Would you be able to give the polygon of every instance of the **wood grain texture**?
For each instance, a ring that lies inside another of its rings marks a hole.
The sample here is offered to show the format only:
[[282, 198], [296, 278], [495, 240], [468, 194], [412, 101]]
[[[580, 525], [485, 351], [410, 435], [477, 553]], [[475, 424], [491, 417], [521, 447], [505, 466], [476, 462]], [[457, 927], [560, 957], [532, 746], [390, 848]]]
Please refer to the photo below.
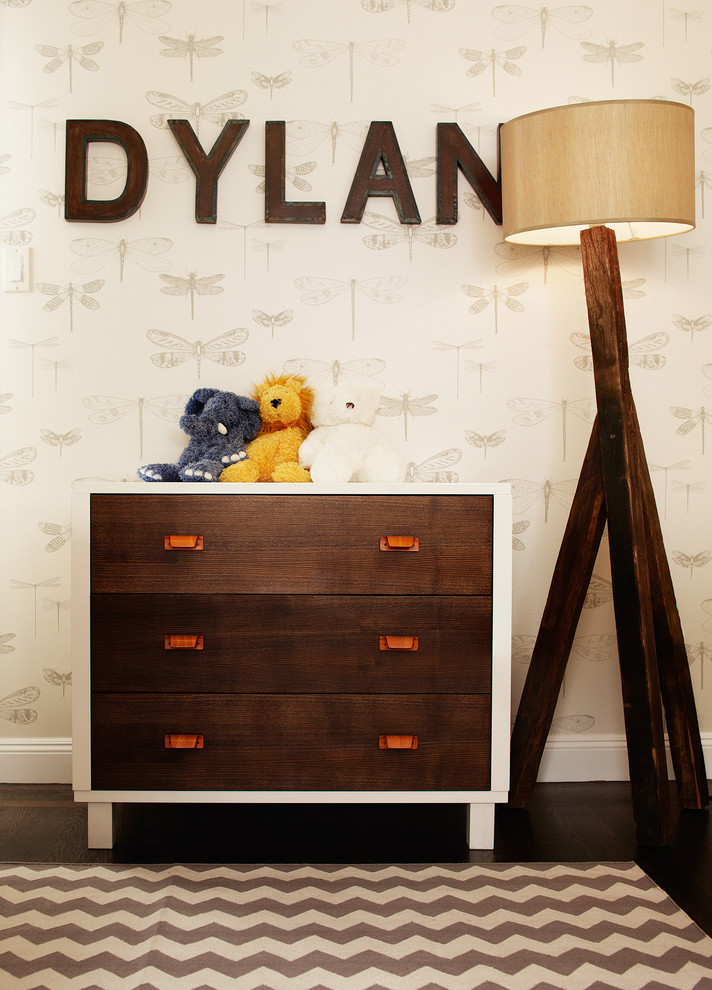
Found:
[[[92, 788], [204, 790], [220, 789], [249, 790], [446, 790], [487, 789], [489, 782], [490, 699], [488, 695], [440, 696], [348, 695], [214, 695], [99, 694], [92, 697], [93, 769]], [[380, 735], [418, 735], [418, 751], [383, 751], [378, 748]], [[164, 735], [204, 735], [205, 749], [171, 751], [164, 748]]]
[[[492, 496], [371, 496], [364, 497], [312, 495], [277, 496], [243, 495], [239, 499], [197, 494], [183, 499], [168, 495], [142, 494], [139, 513], [131, 495], [91, 495], [92, 521], [91, 549], [92, 591], [99, 592], [161, 593], [344, 594], [386, 594], [489, 595], [492, 587]], [[164, 552], [164, 535], [200, 533], [204, 539], [203, 552]], [[391, 534], [411, 534], [419, 537], [419, 553], [380, 552], [380, 537]], [[116, 541], [117, 528], [123, 539]]]
[[[92, 686], [94, 691], [194, 691], [265, 692], [488, 693], [491, 685], [491, 598], [399, 596], [92, 595]], [[203, 649], [197, 653], [165, 650], [165, 633], [203, 635]], [[381, 636], [418, 635], [418, 651], [382, 651]]]

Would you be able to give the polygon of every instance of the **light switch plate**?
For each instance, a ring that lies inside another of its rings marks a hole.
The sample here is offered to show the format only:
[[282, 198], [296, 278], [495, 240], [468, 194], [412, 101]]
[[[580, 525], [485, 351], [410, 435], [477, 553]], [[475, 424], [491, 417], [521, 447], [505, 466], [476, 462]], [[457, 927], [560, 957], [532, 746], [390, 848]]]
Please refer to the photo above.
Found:
[[3, 292], [31, 291], [31, 270], [30, 266], [31, 250], [29, 246], [18, 246], [2, 247], [2, 270]]

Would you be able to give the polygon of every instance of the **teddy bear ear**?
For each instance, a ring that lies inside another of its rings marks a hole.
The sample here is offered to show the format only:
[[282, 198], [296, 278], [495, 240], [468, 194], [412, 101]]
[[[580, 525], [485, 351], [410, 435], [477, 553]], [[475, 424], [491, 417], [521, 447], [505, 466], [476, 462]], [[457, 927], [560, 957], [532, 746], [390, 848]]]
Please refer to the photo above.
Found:
[[213, 388], [200, 388], [195, 391], [186, 404], [185, 411], [186, 415], [200, 415], [203, 411], [204, 407], [208, 400], [218, 393], [218, 390]]

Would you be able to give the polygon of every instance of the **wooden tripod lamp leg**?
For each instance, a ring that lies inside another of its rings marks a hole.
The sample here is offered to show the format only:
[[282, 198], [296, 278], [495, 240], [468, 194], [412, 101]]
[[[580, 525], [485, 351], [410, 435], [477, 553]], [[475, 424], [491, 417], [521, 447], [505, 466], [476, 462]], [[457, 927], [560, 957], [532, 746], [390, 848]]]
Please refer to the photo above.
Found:
[[646, 461], [635, 422], [630, 420], [633, 405], [629, 379], [624, 311], [615, 234], [607, 227], [594, 227], [581, 232], [582, 252], [598, 411], [598, 427], [609, 534], [613, 591], [633, 805], [639, 842], [658, 845], [666, 840], [671, 824], [662, 713], [647, 549], [641, 466]]
[[534, 787], [580, 615], [587, 592], [598, 552], [605, 522], [605, 510], [598, 433], [594, 425], [566, 526], [513, 730], [511, 742], [511, 768], [509, 806], [517, 808], [526, 807]]

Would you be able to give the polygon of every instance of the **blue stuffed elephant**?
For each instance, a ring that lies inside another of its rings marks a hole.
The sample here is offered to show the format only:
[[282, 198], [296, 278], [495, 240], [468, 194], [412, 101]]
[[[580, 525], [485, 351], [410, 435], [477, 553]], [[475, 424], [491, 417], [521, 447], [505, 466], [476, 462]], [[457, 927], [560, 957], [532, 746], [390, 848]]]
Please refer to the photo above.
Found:
[[212, 388], [199, 388], [192, 394], [178, 423], [191, 439], [176, 463], [155, 463], [140, 467], [137, 472], [139, 477], [148, 482], [217, 482], [223, 469], [246, 458], [245, 446], [256, 437], [261, 425], [259, 403], [252, 398]]

